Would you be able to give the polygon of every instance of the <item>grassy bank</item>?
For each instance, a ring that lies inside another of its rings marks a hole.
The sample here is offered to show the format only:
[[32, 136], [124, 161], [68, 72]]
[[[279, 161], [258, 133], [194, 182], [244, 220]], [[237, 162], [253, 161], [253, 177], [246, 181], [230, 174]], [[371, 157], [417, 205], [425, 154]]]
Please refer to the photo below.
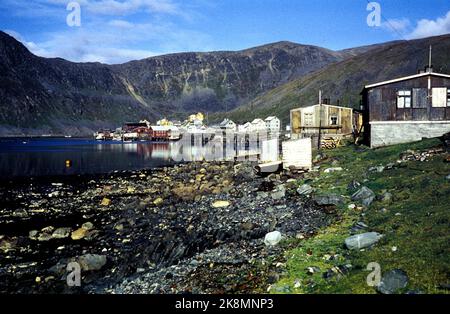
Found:
[[[390, 169], [368, 171], [369, 168], [397, 162], [401, 153], [408, 150], [423, 151], [441, 145], [439, 139], [430, 139], [413, 144], [399, 145], [374, 150], [349, 146], [325, 152], [329, 158], [320, 164], [320, 172], [299, 184], [308, 183], [315, 189], [316, 194], [335, 194], [342, 195], [346, 201], [336, 209], [341, 213], [341, 219], [336, 223], [319, 232], [316, 236], [305, 240], [299, 240], [299, 246], [286, 252], [287, 263], [285, 275], [276, 283], [271, 291], [276, 292], [305, 293], [376, 293], [375, 288], [367, 285], [366, 279], [370, 272], [367, 268], [368, 263], [375, 262], [380, 264], [382, 274], [396, 268], [404, 270], [410, 279], [406, 290], [427, 293], [448, 293], [441, 285], [447, 285], [450, 271], [450, 244], [449, 226], [450, 182], [446, 177], [450, 172], [450, 164], [444, 162], [444, 153], [429, 157], [424, 161], [407, 161]], [[364, 222], [368, 227], [365, 231], [375, 231], [384, 235], [382, 239], [372, 247], [364, 250], [350, 251], [345, 248], [344, 241], [350, 234], [350, 229], [357, 222]], [[388, 192], [393, 196], [384, 200], [377, 199], [367, 209], [351, 200], [352, 191], [348, 186], [353, 179], [373, 190], [378, 197]], [[342, 167], [344, 170], [325, 174], [323, 170], [330, 167]], [[323, 275], [334, 267], [335, 271], [330, 271], [328, 278]], [[351, 265], [350, 270], [345, 270], [342, 265]], [[349, 204], [356, 204], [357, 208], [349, 208]], [[311, 271], [308, 267], [316, 267]]]

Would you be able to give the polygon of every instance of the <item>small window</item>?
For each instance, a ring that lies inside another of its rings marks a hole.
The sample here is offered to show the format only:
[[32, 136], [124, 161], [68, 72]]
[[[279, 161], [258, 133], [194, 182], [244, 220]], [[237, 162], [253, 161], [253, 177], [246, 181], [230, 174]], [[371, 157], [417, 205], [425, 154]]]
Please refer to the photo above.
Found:
[[447, 88], [433, 88], [432, 91], [432, 107], [446, 107], [447, 103], [447, 97], [448, 93], [447, 92]]
[[304, 116], [304, 125], [307, 126], [312, 126], [313, 124], [313, 114], [311, 113], [305, 113]]
[[331, 116], [330, 119], [330, 124], [334, 126], [338, 124], [338, 117], [336, 116]]
[[447, 89], [447, 107], [450, 107], [450, 89]]
[[411, 108], [411, 91], [409, 90], [399, 90], [397, 94], [397, 108]]

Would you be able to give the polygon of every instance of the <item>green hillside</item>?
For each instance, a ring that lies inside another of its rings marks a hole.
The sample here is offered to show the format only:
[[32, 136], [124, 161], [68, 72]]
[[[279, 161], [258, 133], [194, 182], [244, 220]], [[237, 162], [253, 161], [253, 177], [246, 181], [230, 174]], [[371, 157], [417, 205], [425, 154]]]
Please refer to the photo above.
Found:
[[212, 120], [219, 120], [226, 116], [238, 122], [243, 122], [258, 117], [265, 117], [269, 115], [278, 115], [285, 123], [289, 123], [289, 111], [294, 108], [312, 105], [317, 103], [319, 89], [323, 90], [323, 97], [331, 99], [332, 105], [338, 102], [344, 106], [359, 108], [360, 102], [360, 94], [363, 88], [367, 84], [415, 74], [428, 63], [429, 45], [433, 46], [433, 63], [435, 72], [450, 73], [450, 35], [434, 37], [406, 42], [395, 42], [381, 46], [341, 62], [335, 63], [302, 78], [297, 79], [271, 90], [256, 98], [251, 102], [232, 111], [227, 114], [223, 113], [212, 116]]

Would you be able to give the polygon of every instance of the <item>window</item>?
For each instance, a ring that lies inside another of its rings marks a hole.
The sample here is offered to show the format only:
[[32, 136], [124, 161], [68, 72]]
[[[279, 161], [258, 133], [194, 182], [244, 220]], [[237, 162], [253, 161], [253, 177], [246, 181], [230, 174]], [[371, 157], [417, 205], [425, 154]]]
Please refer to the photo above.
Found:
[[304, 116], [304, 125], [307, 126], [313, 126], [313, 114], [311, 113], [305, 113]]
[[411, 108], [411, 91], [409, 90], [399, 90], [397, 94], [397, 108]]
[[432, 107], [446, 107], [447, 103], [447, 88], [433, 88], [432, 91]]
[[450, 89], [447, 89], [447, 107], [450, 107]]
[[338, 124], [338, 117], [336, 116], [331, 116], [330, 119], [330, 124], [334, 126]]

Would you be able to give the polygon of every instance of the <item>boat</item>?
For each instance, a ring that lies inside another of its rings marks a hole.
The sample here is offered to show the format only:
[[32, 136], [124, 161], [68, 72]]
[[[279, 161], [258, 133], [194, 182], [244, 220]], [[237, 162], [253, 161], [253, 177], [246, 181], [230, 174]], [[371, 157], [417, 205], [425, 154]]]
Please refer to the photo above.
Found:
[[267, 175], [273, 173], [279, 172], [282, 168], [282, 161], [273, 161], [271, 162], [259, 163], [258, 165], [254, 167], [255, 172], [260, 175]]
[[95, 140], [111, 140], [113, 137], [112, 132], [109, 130], [101, 130], [95, 133], [94, 132], [94, 136]]

